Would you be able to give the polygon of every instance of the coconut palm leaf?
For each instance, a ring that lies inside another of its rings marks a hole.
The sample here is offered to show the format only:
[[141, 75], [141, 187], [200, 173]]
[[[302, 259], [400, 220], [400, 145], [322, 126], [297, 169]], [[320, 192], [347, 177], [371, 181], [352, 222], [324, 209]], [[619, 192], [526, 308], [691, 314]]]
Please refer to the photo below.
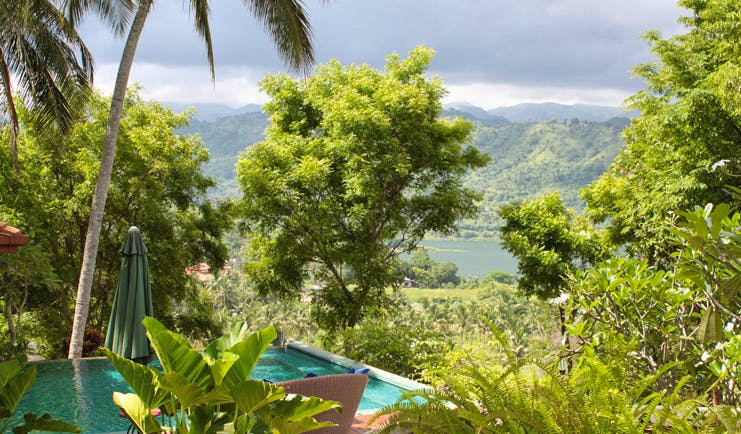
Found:
[[18, 96], [20, 102], [27, 107], [41, 128], [56, 127], [63, 133], [70, 129], [76, 116], [84, 105], [90, 93], [93, 74], [92, 56], [72, 25], [51, 0], [0, 0], [0, 85], [1, 91], [0, 117], [9, 121], [11, 128], [11, 148], [14, 170], [18, 173], [17, 140], [19, 125], [17, 104], [14, 100], [14, 93]]

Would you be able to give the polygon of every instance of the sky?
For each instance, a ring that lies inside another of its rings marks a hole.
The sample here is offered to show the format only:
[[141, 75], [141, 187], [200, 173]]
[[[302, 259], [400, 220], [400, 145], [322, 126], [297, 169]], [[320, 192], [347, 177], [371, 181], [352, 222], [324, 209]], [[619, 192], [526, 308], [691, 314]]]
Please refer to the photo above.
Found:
[[[486, 109], [528, 102], [548, 102], [618, 106], [628, 97], [645, 86], [641, 79], [632, 77], [631, 67], [655, 60], [646, 42], [639, 37], [647, 30], [658, 30], [664, 38], [684, 31], [676, 19], [689, 13], [676, 5], [674, 0], [304, 0], [312, 24], [316, 60], [319, 65], [333, 58], [344, 64], [368, 64], [381, 70], [389, 53], [404, 55], [416, 46], [424, 45], [437, 51], [430, 67], [430, 74], [440, 77], [448, 91], [444, 103], [469, 103]], [[262, 26], [252, 18], [242, 1], [211, 0], [211, 25], [216, 67], [216, 82], [211, 82], [204, 45], [193, 30], [192, 16], [183, 0], [156, 0], [139, 43], [130, 80], [142, 84], [144, 98], [167, 102], [191, 104], [218, 103], [232, 107], [265, 102], [267, 97], [258, 90], [258, 83], [267, 73], [290, 73], [280, 59]], [[81, 28], [83, 38], [95, 56], [96, 87], [106, 94], [111, 94], [123, 42], [93, 18], [88, 18]]]

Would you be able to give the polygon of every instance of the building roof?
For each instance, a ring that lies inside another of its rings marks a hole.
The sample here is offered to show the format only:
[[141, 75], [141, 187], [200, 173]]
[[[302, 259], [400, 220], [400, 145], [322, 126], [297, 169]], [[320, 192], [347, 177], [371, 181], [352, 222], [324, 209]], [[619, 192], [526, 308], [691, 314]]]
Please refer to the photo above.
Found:
[[18, 229], [11, 226], [5, 222], [0, 222], [0, 253], [12, 253], [17, 252], [17, 247], [26, 245], [29, 241], [29, 237], [25, 235]]

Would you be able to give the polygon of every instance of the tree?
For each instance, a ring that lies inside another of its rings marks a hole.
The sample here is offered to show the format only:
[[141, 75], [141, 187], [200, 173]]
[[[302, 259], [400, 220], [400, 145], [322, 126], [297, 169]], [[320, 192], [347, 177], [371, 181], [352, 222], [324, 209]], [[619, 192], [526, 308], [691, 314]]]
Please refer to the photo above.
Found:
[[[595, 264], [608, 253], [601, 239], [584, 218], [575, 216], [573, 212], [565, 207], [558, 192], [553, 192], [528, 202], [514, 203], [500, 208], [499, 215], [506, 221], [500, 230], [503, 246], [518, 259], [518, 287], [527, 295], [534, 295], [544, 300], [560, 296], [564, 289], [568, 286], [567, 277], [577, 269], [584, 269], [590, 264]], [[562, 304], [558, 304], [562, 337], [566, 334], [565, 323], [566, 319]]]
[[[181, 332], [207, 334], [208, 330], [181, 330], [188, 319], [189, 306], [199, 301], [191, 295], [197, 291], [182, 270], [195, 263], [208, 262], [217, 270], [223, 266], [227, 253], [221, 237], [231, 224], [229, 204], [212, 203], [205, 195], [215, 182], [203, 174], [201, 168], [208, 158], [208, 153], [198, 136], [185, 136], [173, 133], [187, 123], [190, 114], [176, 114], [159, 104], [143, 102], [134, 88], [125, 101], [117, 153], [119, 162], [113, 176], [100, 243], [100, 256], [91, 297], [89, 326], [102, 331], [109, 317], [110, 301], [114, 294], [121, 265], [120, 249], [130, 225], [138, 226], [146, 238], [150, 259], [154, 304], [158, 317]], [[0, 156], [0, 197], [14, 197], [0, 205], [0, 220], [10, 218], [34, 235], [20, 268], [1, 258], [11, 272], [4, 276], [17, 294], [15, 300], [22, 300], [22, 290], [28, 288], [27, 312], [33, 323], [44, 324], [36, 330], [27, 327], [26, 331], [36, 333], [37, 341], [59, 346], [69, 334], [74, 302], [75, 279], [78, 273], [90, 208], [89, 198], [95, 185], [101, 140], [104, 135], [110, 99], [95, 95], [89, 103], [85, 122], [79, 122], [61, 142], [56, 135], [47, 135], [47, 130], [21, 118], [24, 128], [19, 140], [22, 169], [17, 179], [8, 178], [9, 159], [4, 151]], [[9, 195], [13, 186], [18, 186], [18, 195]], [[31, 249], [45, 253], [30, 257]], [[46, 270], [51, 270], [51, 276], [44, 278]], [[54, 348], [51, 355], [63, 350]]]
[[260, 291], [297, 297], [312, 268], [321, 288], [314, 295], [314, 317], [322, 327], [332, 330], [354, 326], [370, 311], [386, 304], [386, 287], [399, 285], [400, 277], [395, 259], [400, 253], [412, 251], [427, 232], [452, 233], [459, 218], [475, 214], [478, 195], [461, 184], [467, 169], [484, 166], [488, 159], [473, 148], [461, 146], [470, 138], [472, 124], [461, 119], [443, 120], [440, 100], [445, 92], [439, 80], [424, 78], [434, 52], [419, 46], [404, 61], [397, 55], [389, 56], [383, 74], [365, 65], [342, 67], [336, 60], [318, 69], [315, 75], [300, 82], [283, 75], [267, 76], [260, 85], [272, 99], [264, 108], [272, 120], [265, 140], [246, 151], [237, 165], [238, 181], [243, 192], [241, 209], [247, 221], [253, 258], [246, 268]]
[[656, 31], [645, 34], [658, 62], [638, 66], [634, 71], [647, 82], [647, 87], [628, 100], [629, 108], [641, 110], [641, 117], [634, 119], [624, 133], [625, 146], [607, 172], [580, 193], [587, 203], [586, 214], [596, 222], [606, 222], [611, 240], [618, 244], [625, 244], [630, 252], [666, 267], [670, 262], [671, 244], [667, 242], [669, 234], [665, 227], [680, 211], [711, 203], [729, 202], [726, 185], [741, 186], [741, 163], [739, 151], [741, 140], [741, 57], [738, 50], [741, 29], [738, 25], [741, 6], [740, 0], [682, 0], [680, 5], [691, 10], [691, 16], [681, 20], [690, 31], [664, 40]]
[[[93, 195], [90, 218], [86, 236], [75, 307], [75, 312], [69, 354], [69, 358], [81, 357], [83, 334], [88, 315], [90, 296], [97, 256], [104, 211], [111, 180], [120, 122], [129, 76], [138, 42], [153, 0], [140, 0], [127, 37], [115, 84], [101, 157], [101, 165], [95, 190]], [[305, 68], [313, 62], [313, 58], [308, 19], [300, 3], [294, 0], [285, 1], [275, 0], [245, 0], [246, 4], [256, 18], [264, 23], [266, 29], [274, 39], [280, 55], [295, 69]], [[194, 0], [190, 2], [196, 31], [205, 41], [212, 78], [215, 72], [209, 22], [209, 0]], [[73, 22], [79, 19], [86, 9], [108, 3], [103, 0], [78, 0], [70, 2], [69, 14]]]
[[573, 212], [565, 207], [558, 192], [552, 192], [536, 199], [508, 205], [501, 208], [498, 214], [506, 221], [500, 230], [503, 247], [518, 259], [518, 286], [527, 295], [535, 295], [542, 299], [558, 297], [566, 285], [568, 274], [579, 268], [583, 269], [605, 256], [607, 252], [598, 236], [583, 218], [575, 216]]
[[80, 108], [84, 106], [87, 97], [90, 93], [93, 73], [92, 57], [74, 28], [51, 0], [1, 0], [0, 6], [0, 114], [3, 121], [8, 120], [10, 125], [10, 135], [9, 139], [14, 173], [19, 173], [17, 142], [19, 131], [19, 117], [12, 84], [17, 83], [20, 101], [37, 116], [37, 121], [48, 128], [54, 126], [62, 132], [69, 131]]

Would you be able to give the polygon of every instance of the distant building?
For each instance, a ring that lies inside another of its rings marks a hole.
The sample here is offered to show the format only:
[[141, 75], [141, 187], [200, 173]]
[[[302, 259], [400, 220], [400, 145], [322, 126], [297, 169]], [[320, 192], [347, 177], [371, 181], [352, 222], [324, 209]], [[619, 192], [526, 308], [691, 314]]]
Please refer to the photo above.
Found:
[[419, 283], [416, 280], [408, 278], [409, 277], [404, 277], [403, 281], [401, 283], [401, 287], [404, 288], [416, 288], [420, 287]]
[[[185, 269], [185, 274], [189, 276], [193, 277], [200, 282], [204, 283], [213, 281], [214, 276], [210, 271], [212, 267], [207, 263], [203, 262], [192, 266]], [[226, 263], [221, 271], [227, 271], [232, 268]]]

